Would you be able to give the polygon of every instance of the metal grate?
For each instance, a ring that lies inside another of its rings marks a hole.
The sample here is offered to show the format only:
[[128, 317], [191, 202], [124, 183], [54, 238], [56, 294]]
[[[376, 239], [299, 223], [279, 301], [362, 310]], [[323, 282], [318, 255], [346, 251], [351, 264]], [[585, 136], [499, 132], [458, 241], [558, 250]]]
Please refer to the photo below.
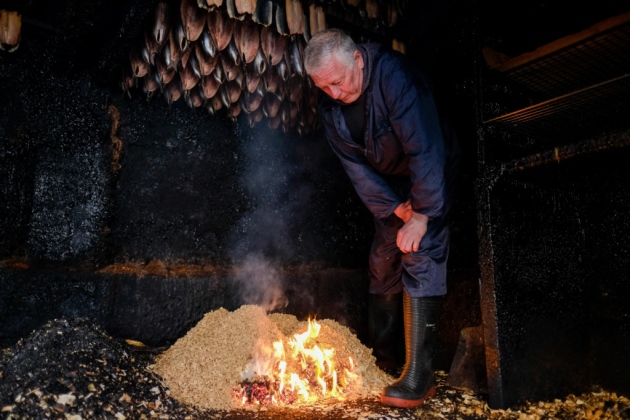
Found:
[[630, 125], [630, 73], [618, 78], [565, 95], [492, 119], [485, 122], [510, 131], [534, 137], [541, 140], [557, 140], [558, 136], [567, 137], [575, 140], [609, 131], [626, 128]]
[[591, 86], [620, 76], [630, 72], [630, 21], [626, 24], [595, 36], [581, 43], [575, 44], [550, 54], [504, 72], [510, 79], [525, 86], [545, 99], [551, 98]]
[[495, 68], [512, 80], [540, 96], [544, 102], [485, 121], [483, 123], [540, 140], [578, 140], [608, 131], [630, 128], [630, 14], [624, 14], [619, 24], [547, 53], [513, 59]]

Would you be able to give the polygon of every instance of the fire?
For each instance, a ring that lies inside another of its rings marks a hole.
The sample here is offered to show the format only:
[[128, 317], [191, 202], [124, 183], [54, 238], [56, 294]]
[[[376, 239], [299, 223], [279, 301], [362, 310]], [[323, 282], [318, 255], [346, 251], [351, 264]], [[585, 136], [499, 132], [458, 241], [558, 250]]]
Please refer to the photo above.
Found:
[[343, 401], [345, 389], [357, 379], [356, 368], [351, 357], [343, 361], [336, 360], [335, 348], [323, 348], [317, 340], [322, 326], [314, 320], [309, 318], [307, 331], [301, 333], [297, 333], [285, 341], [277, 341], [273, 343], [273, 349], [262, 347], [243, 376], [247, 379], [241, 383], [241, 388], [234, 390], [242, 405], [255, 404], [272, 404], [277, 405], [290, 404], [294, 402], [311, 403], [323, 398], [335, 398]]

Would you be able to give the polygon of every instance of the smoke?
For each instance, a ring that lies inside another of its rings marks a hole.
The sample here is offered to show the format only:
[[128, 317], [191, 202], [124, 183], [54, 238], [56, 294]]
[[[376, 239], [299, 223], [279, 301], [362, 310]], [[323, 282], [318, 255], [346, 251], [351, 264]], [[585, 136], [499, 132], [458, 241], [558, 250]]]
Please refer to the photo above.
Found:
[[258, 128], [242, 136], [243, 146], [243, 156], [239, 156], [239, 160], [244, 166], [242, 172], [241, 185], [244, 190], [242, 205], [246, 208], [243, 215], [231, 233], [229, 255], [236, 270], [235, 281], [246, 304], [258, 304], [268, 311], [288, 306], [283, 285], [282, 266], [295, 261], [301, 238], [293, 227], [302, 222], [304, 210], [309, 203], [310, 187], [300, 176], [303, 171], [294, 153], [296, 139], [283, 135], [280, 131]]
[[288, 300], [285, 295], [283, 285], [283, 278], [281, 272], [274, 266], [272, 261], [259, 254], [253, 254], [245, 257], [245, 260], [237, 268], [234, 276], [234, 280], [243, 300], [247, 304], [254, 304], [260, 306], [268, 312], [288, 306]]

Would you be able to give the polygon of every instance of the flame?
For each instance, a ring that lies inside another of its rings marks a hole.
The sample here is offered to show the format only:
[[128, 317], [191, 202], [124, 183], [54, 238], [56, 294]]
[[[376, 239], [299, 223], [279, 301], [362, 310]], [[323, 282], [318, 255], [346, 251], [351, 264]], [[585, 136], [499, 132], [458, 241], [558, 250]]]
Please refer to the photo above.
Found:
[[[328, 398], [332, 397], [340, 400], [344, 400], [344, 390], [356, 380], [359, 376], [353, 360], [349, 357], [347, 362], [342, 361], [340, 370], [335, 366], [336, 356], [335, 348], [324, 348], [317, 340], [322, 326], [313, 319], [309, 318], [307, 331], [300, 333], [296, 333], [285, 342], [277, 341], [273, 343], [273, 349], [265, 348], [258, 349], [261, 357], [255, 357], [249, 370], [248, 376], [255, 374], [258, 379], [252, 382], [247, 381], [245, 386], [239, 391], [234, 391], [240, 396], [242, 405], [253, 404], [289, 404], [294, 402], [311, 403], [323, 398]], [[265, 391], [261, 390], [262, 385], [269, 386]]]

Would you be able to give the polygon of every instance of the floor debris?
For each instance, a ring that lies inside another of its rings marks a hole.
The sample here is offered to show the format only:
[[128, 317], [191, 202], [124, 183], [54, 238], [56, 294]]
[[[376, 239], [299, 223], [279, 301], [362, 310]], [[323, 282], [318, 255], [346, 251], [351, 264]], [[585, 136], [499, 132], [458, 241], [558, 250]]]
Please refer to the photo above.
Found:
[[417, 409], [395, 409], [381, 405], [376, 394], [361, 400], [294, 407], [263, 407], [244, 410], [211, 410], [184, 404], [174, 399], [164, 380], [151, 369], [159, 353], [141, 350], [125, 341], [113, 338], [97, 326], [84, 319], [57, 319], [46, 324], [11, 347], [0, 350], [0, 411], [5, 419], [41, 419], [46, 418], [72, 420], [95, 419], [226, 419], [230, 420], [249, 419], [317, 419], [396, 420], [429, 419], [474, 420], [482, 419], [509, 420], [585, 419], [616, 420], [630, 419], [630, 399], [595, 387], [590, 393], [568, 396], [563, 400], [532, 402], [507, 410], [495, 410], [488, 407], [485, 396], [465, 389], [456, 389], [446, 385], [447, 374], [441, 371], [437, 372], [438, 390], [436, 397]]

